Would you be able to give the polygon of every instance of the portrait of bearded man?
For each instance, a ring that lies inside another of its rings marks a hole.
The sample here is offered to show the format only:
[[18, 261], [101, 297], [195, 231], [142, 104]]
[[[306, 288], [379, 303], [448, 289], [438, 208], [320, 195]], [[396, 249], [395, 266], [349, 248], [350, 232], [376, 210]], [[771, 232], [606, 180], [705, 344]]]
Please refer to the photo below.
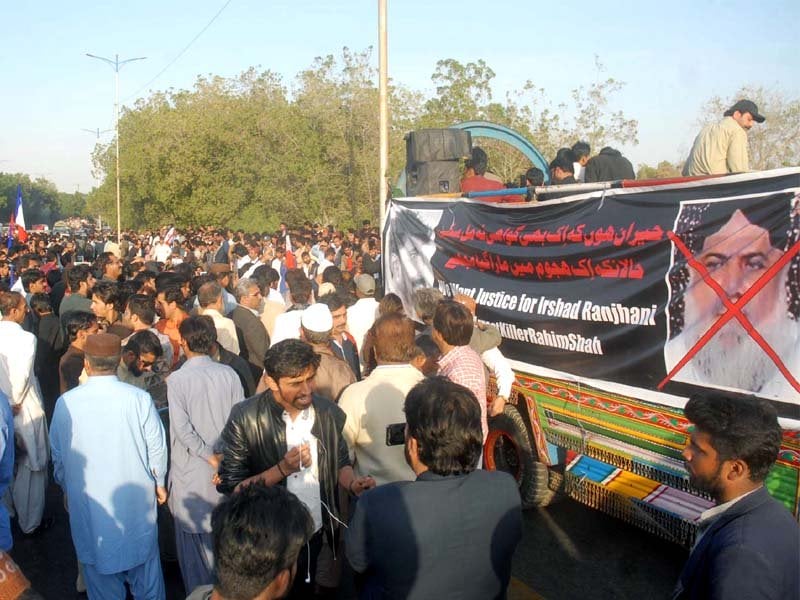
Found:
[[[800, 198], [777, 198], [773, 197], [732, 201], [684, 203], [676, 221], [675, 232], [732, 303], [736, 302], [799, 240]], [[751, 393], [779, 401], [800, 404], [800, 393], [780, 371], [776, 363], [737, 319], [733, 317], [721, 327], [673, 377], [674, 381]], [[671, 292], [668, 309], [669, 335], [665, 350], [666, 369], [669, 373], [718, 320], [729, 310], [721, 297], [676, 247], [667, 281]], [[794, 255], [741, 308], [741, 312], [795, 378], [800, 378], [800, 256]]]

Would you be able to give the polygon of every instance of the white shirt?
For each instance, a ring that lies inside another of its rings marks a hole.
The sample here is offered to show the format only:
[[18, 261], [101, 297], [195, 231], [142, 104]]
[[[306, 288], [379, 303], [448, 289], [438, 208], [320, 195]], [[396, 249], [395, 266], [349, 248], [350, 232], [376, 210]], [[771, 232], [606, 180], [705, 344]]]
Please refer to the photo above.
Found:
[[294, 310], [279, 314], [275, 319], [273, 330], [273, 334], [271, 338], [271, 347], [278, 343], [286, 339], [299, 339], [302, 315], [304, 310]]
[[578, 162], [573, 162], [574, 173], [574, 177], [577, 182], [581, 183], [585, 183], [585, 174], [586, 170], [584, 166], [583, 166]]
[[270, 287], [268, 293], [266, 300], [277, 302], [285, 306], [285, 301], [282, 295], [279, 290]]
[[311, 459], [311, 466], [303, 465], [301, 471], [289, 475], [286, 479], [287, 489], [297, 497], [308, 509], [314, 521], [315, 532], [322, 528], [322, 505], [320, 493], [317, 440], [310, 432], [315, 421], [315, 413], [313, 405], [304, 410], [293, 420], [285, 410], [282, 415], [286, 428], [286, 441], [287, 449], [291, 449], [305, 443], [309, 444]]
[[[360, 298], [353, 306], [347, 308], [347, 320], [348, 330], [355, 340], [360, 354], [363, 350], [365, 336], [374, 323], [376, 318], [379, 302], [373, 297]], [[364, 359], [360, 357], [363, 367]]]
[[233, 321], [219, 313], [217, 310], [209, 308], [201, 309], [201, 314], [210, 316], [214, 323], [217, 333], [218, 343], [227, 350], [237, 355], [240, 353], [240, 349], [235, 325]]
[[170, 246], [166, 244], [159, 244], [155, 246], [153, 253], [154, 260], [158, 262], [166, 263], [172, 254], [172, 251]]

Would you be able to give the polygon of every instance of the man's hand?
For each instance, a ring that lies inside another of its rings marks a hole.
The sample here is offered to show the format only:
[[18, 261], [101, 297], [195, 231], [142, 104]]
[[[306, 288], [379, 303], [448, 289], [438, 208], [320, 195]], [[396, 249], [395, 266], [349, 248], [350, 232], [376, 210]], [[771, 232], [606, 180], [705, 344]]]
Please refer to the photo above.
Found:
[[355, 496], [359, 496], [365, 491], [376, 487], [376, 483], [374, 479], [370, 476], [363, 476], [365, 477], [354, 478], [351, 482], [349, 487], [349, 491]]
[[283, 459], [283, 464], [282, 466], [287, 474], [293, 473], [311, 465], [311, 457], [310, 446], [307, 442], [301, 445], [288, 450]]
[[22, 404], [21, 403], [19, 404], [12, 404], [11, 406], [12, 414], [15, 416], [19, 414], [21, 412], [22, 408]]
[[157, 502], [160, 506], [166, 503], [168, 498], [168, 493], [166, 488], [162, 486], [156, 486], [156, 494]]
[[488, 416], [495, 416], [504, 413], [504, 407], [507, 402], [507, 398], [503, 396], [497, 395], [488, 408]]

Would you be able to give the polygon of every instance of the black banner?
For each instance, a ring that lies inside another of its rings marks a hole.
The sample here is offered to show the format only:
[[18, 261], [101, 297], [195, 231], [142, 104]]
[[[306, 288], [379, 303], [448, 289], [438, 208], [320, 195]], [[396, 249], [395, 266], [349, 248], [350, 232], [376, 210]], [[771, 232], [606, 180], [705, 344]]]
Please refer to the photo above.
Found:
[[662, 403], [668, 397], [684, 398], [699, 388], [716, 388], [738, 393], [753, 393], [773, 400], [783, 417], [800, 418], [800, 243], [798, 239], [800, 169], [789, 169], [667, 186], [610, 190], [540, 204], [509, 206], [473, 201], [393, 200], [387, 218], [384, 250], [388, 290], [397, 293], [413, 316], [413, 291], [431, 285], [450, 295], [464, 293], [475, 299], [480, 319], [498, 326], [503, 337], [502, 352], [524, 370], [546, 369], [573, 378], [604, 384], [607, 388]]

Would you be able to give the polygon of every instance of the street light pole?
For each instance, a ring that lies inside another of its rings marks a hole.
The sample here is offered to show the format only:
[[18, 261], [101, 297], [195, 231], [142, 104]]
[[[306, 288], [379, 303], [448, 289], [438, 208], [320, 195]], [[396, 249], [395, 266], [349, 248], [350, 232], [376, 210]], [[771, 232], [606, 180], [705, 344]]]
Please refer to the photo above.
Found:
[[379, 0], [379, 125], [380, 129], [379, 136], [379, 150], [380, 154], [379, 161], [379, 231], [382, 231], [386, 215], [388, 157], [388, 67], [387, 44], [387, 0]]
[[113, 68], [115, 72], [115, 101], [114, 108], [115, 118], [116, 172], [116, 203], [117, 225], [117, 243], [121, 242], [121, 223], [120, 180], [119, 157], [119, 71], [121, 67], [130, 62], [139, 60], [143, 60], [147, 57], [137, 57], [120, 61], [118, 55], [115, 55], [115, 60], [87, 53], [86, 56], [103, 61]]

